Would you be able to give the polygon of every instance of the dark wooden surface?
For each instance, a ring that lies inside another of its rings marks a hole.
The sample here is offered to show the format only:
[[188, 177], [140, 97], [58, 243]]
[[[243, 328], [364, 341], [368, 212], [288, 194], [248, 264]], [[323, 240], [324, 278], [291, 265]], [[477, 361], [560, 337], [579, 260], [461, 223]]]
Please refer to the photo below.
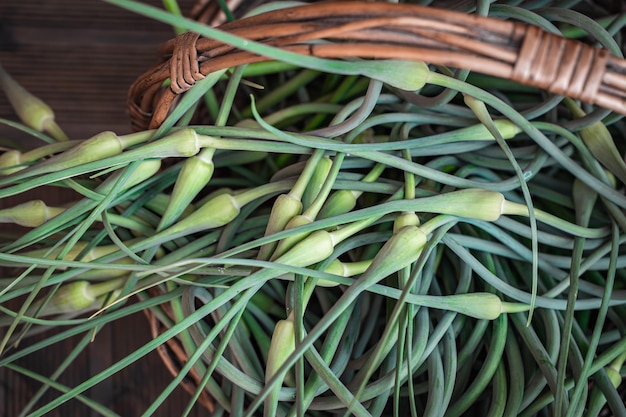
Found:
[[[125, 104], [127, 88], [137, 76], [156, 62], [159, 43], [173, 36], [172, 28], [96, 0], [1, 0], [0, 5], [0, 63], [23, 85], [55, 109], [57, 120], [72, 139], [86, 138], [103, 130], [112, 130], [120, 134], [130, 132]], [[162, 365], [159, 356], [154, 352], [86, 393], [89, 397], [113, 409], [122, 416], [139, 416], [172, 378]], [[58, 380], [66, 386], [74, 387], [151, 339], [145, 317], [139, 314], [104, 327], [86, 350]], [[15, 417], [40, 385], [31, 379], [0, 367], [0, 417]], [[79, 340], [74, 339], [28, 356], [19, 365], [43, 375], [51, 375]], [[179, 388], [154, 415], [163, 416], [179, 416], [190, 397]], [[47, 415], [61, 417], [98, 415], [77, 401], [70, 401]], [[26, 140], [20, 132], [0, 124], [0, 139]], [[0, 92], [0, 118], [16, 119], [6, 99]], [[52, 204], [68, 202], [68, 195], [45, 195], [46, 201]], [[59, 394], [50, 389], [40, 404]], [[191, 416], [207, 415], [204, 411], [196, 408]], [[5, 199], [0, 205], [14, 204], [13, 200]], [[159, 0], [143, 1], [159, 6]], [[192, 1], [179, 1], [186, 8]]]

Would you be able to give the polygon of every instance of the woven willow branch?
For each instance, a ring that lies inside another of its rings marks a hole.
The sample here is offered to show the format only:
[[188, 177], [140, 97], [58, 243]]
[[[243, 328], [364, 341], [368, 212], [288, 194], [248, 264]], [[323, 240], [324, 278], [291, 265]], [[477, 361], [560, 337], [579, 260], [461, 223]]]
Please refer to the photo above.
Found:
[[[511, 80], [626, 114], [626, 60], [612, 56], [606, 49], [596, 48], [578, 41], [557, 36], [530, 25], [415, 5], [352, 1], [313, 4], [269, 12], [222, 25], [220, 29], [235, 35], [300, 54], [326, 58], [358, 58], [418, 60], [429, 63], [467, 69]], [[165, 61], [145, 73], [130, 87], [129, 106], [134, 129], [157, 128], [166, 117], [177, 96], [192, 87], [194, 83], [214, 71], [247, 63], [265, 61], [269, 58], [242, 51], [217, 41], [186, 33], [166, 43], [162, 50]], [[168, 77], [172, 80], [169, 89], [161, 86]]]

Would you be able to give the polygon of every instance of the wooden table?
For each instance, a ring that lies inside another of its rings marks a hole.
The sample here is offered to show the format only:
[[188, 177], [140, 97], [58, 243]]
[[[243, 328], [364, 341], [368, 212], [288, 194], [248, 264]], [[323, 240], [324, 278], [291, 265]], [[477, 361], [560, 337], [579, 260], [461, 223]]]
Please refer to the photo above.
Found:
[[[72, 139], [82, 139], [104, 130], [112, 130], [121, 134], [130, 132], [125, 103], [127, 88], [136, 77], [157, 61], [157, 48], [161, 42], [173, 36], [172, 28], [99, 1], [69, 0], [42, 1], [38, 0], [0, 1], [0, 64], [30, 91], [46, 101], [55, 110], [57, 121]], [[139, 416], [172, 378], [163, 366], [158, 355], [154, 352], [135, 364], [88, 391], [88, 396], [109, 407], [122, 416]], [[142, 313], [104, 327], [87, 349], [59, 379], [65, 386], [75, 386], [150, 340], [147, 322]], [[0, 417], [16, 417], [39, 387], [39, 383], [0, 367]], [[44, 375], [50, 375], [75, 345], [77, 338], [28, 356], [20, 365]], [[158, 411], [156, 416], [179, 416], [190, 397], [179, 388]], [[70, 401], [47, 416], [93, 416], [99, 415], [77, 401]], [[0, 139], [27, 140], [21, 133], [0, 123]], [[17, 120], [5, 96], [0, 92], [0, 118]], [[66, 202], [71, 196], [59, 193], [40, 197], [53, 204]], [[39, 404], [43, 404], [59, 394], [50, 389]], [[207, 415], [197, 406], [192, 416]], [[179, 1], [182, 7], [190, 6], [191, 0]], [[12, 204], [13, 200], [5, 199], [0, 206]], [[160, 0], [143, 1], [160, 6]]]

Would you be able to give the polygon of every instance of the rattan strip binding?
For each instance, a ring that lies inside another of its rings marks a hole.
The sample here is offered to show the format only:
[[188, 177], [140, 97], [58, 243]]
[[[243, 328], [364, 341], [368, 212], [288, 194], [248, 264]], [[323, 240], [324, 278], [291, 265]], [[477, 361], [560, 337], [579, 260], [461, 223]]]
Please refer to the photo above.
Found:
[[[273, 11], [222, 25], [219, 29], [244, 38], [305, 55], [335, 59], [355, 57], [370, 59], [393, 59], [416, 60], [470, 70], [515, 81], [626, 114], [626, 61], [610, 55], [609, 51], [546, 32], [535, 26], [417, 5], [351, 1], [313, 4]], [[208, 74], [221, 69], [269, 59], [193, 34], [184, 34], [162, 45], [163, 62], [145, 73], [131, 86], [129, 93], [129, 110], [134, 129], [156, 128], [162, 123], [178, 96]], [[170, 88], [161, 87], [168, 77], [172, 80]]]

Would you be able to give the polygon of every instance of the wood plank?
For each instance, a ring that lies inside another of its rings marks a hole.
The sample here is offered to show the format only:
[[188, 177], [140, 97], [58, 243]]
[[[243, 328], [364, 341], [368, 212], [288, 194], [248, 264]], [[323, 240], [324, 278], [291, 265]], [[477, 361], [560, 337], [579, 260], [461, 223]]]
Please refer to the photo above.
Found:
[[[136, 77], [156, 63], [158, 45], [173, 36], [172, 28], [100, 1], [66, 0], [44, 1], [36, 0], [0, 1], [0, 63], [25, 87], [44, 100], [55, 110], [58, 121], [71, 138], [86, 138], [104, 130], [112, 130], [121, 134], [130, 132], [130, 126], [126, 112], [126, 96], [128, 87]], [[155, 351], [89, 391], [86, 395], [125, 416], [139, 416], [172, 379]], [[147, 322], [143, 314], [136, 314], [105, 327], [58, 381], [72, 388], [151, 340]], [[0, 416], [17, 416], [39, 387], [39, 383], [5, 368], [0, 368]], [[81, 339], [76, 337], [28, 356], [19, 362], [21, 366], [44, 375], [50, 375]], [[0, 200], [0, 207], [12, 205], [30, 198], [42, 198], [50, 204], [61, 204], [77, 198], [71, 193], [59, 189]], [[177, 389], [155, 416], [179, 416], [191, 397], [181, 389]], [[99, 415], [74, 399], [46, 415], [53, 417], [78, 417]], [[23, 134], [0, 123], [0, 139], [25, 140]], [[6, 99], [0, 92], [0, 117], [15, 120], [15, 116]], [[58, 392], [48, 390], [36, 408], [58, 396]], [[192, 0], [179, 1], [185, 10], [191, 8]], [[197, 406], [191, 416], [207, 415]], [[20, 345], [24, 347], [42, 337], [37, 336]], [[150, 0], [145, 2], [160, 6], [160, 0]]]

